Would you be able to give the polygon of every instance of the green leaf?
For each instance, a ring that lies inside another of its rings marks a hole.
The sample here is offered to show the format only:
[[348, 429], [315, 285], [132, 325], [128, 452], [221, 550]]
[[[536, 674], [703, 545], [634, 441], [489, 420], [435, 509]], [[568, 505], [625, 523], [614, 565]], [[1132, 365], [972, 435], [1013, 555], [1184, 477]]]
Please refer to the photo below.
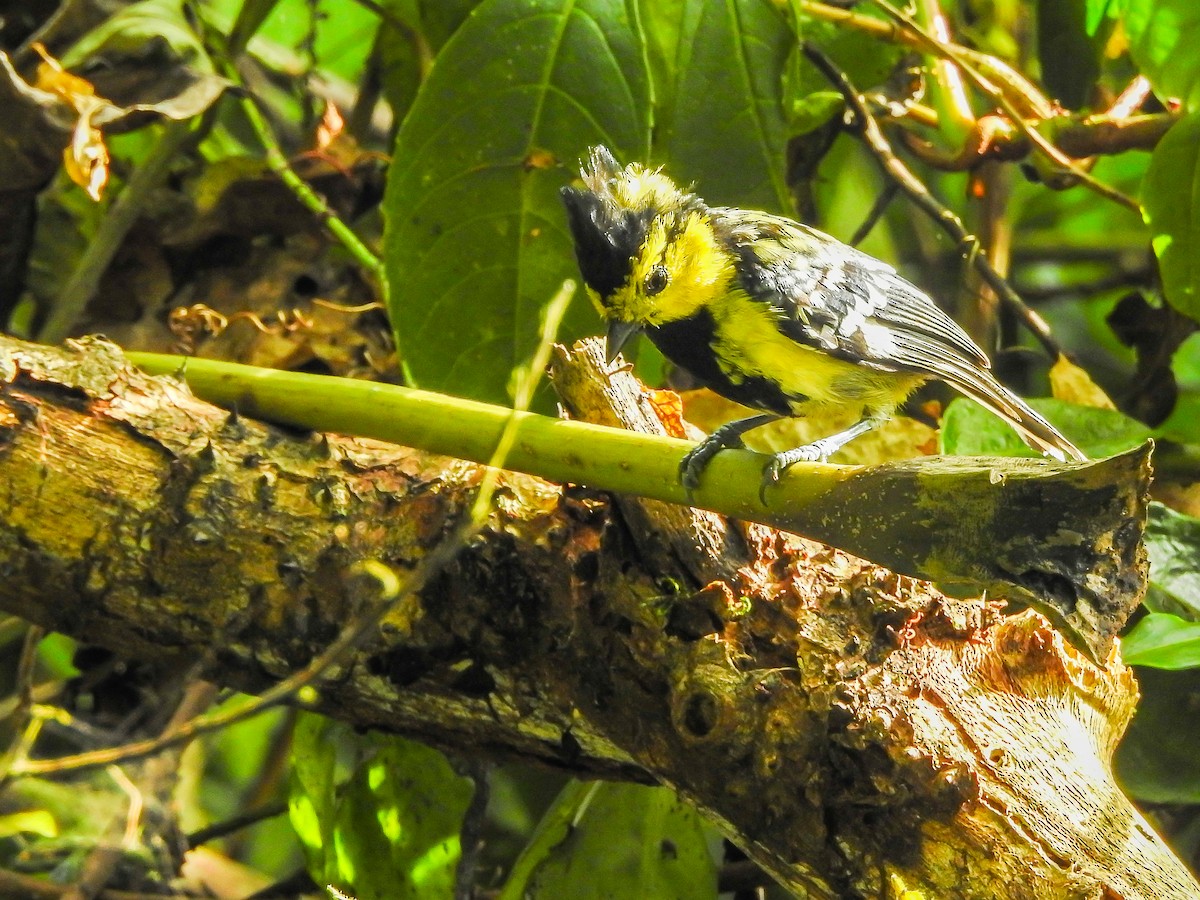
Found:
[[637, 897], [646, 900], [671, 900], [716, 897], [716, 869], [708, 849], [704, 827], [697, 813], [682, 803], [670, 789], [611, 783], [585, 785], [569, 784], [546, 816], [501, 893], [501, 900], [569, 898], [576, 900], [603, 900], [614, 897]]
[[660, 150], [676, 180], [694, 180], [701, 195], [710, 203], [740, 206], [790, 213], [794, 204], [785, 178], [788, 131], [782, 101], [782, 76], [797, 39], [783, 10], [770, 0], [687, 0], [679, 36], [677, 76], [670, 107], [663, 110]]
[[[604, 0], [487, 0], [465, 21], [442, 50], [399, 133], [385, 198], [385, 258], [392, 286], [391, 315], [403, 364], [420, 387], [507, 404], [509, 375], [536, 348], [543, 309], [567, 277], [579, 278], [559, 194], [589, 145], [601, 142], [628, 161], [648, 156], [650, 113], [648, 78], [639, 37], [623, 2]], [[594, 312], [577, 298], [567, 315], [560, 338], [566, 340], [599, 330]]]
[[[1060, 430], [1091, 458], [1104, 458], [1140, 445], [1153, 435], [1153, 431], [1141, 423], [1115, 411], [1082, 406], [1052, 399], [1026, 401]], [[940, 435], [941, 452], [954, 455], [1039, 456], [1037, 452], [1028, 447], [1008, 424], [973, 401], [958, 398], [949, 405], [943, 417]]]
[[1096, 36], [1110, 16], [1117, 15], [1118, 0], [1085, 0], [1086, 14], [1085, 25], [1088, 36]]
[[1091, 90], [1100, 75], [1100, 46], [1090, 38], [1088, 28], [1089, 0], [1037, 0], [1037, 42], [1043, 82], [1053, 97], [1069, 109], [1079, 109], [1087, 104]]
[[40, 661], [50, 675], [55, 678], [71, 678], [79, 676], [79, 671], [74, 664], [74, 658], [77, 647], [76, 641], [62, 634], [52, 633], [43, 639], [38, 647], [38, 656]]
[[1150, 613], [1137, 622], [1127, 635], [1121, 639], [1122, 659], [1128, 665], [1144, 666], [1166, 669], [1200, 668], [1200, 623], [1188, 621], [1175, 615], [1163, 613]]
[[1118, 749], [1115, 760], [1117, 777], [1125, 791], [1138, 800], [1157, 803], [1200, 803], [1200, 717], [1188, 713], [1200, 698], [1200, 669], [1171, 670], [1144, 668], [1138, 671], [1139, 688], [1142, 695], [1132, 722]]
[[1149, 78], [1156, 92], [1165, 97], [1176, 97], [1182, 100], [1189, 111], [1200, 110], [1200, 44], [1195, 39], [1200, 23], [1200, 5], [1193, 0], [1123, 0], [1123, 24], [1128, 37], [1130, 54], [1143, 73]]
[[408, 0], [421, 6], [421, 27], [432, 49], [437, 52], [466, 20], [472, 11], [481, 4], [481, 0]]
[[0, 815], [0, 838], [10, 838], [22, 833], [29, 834], [35, 834], [48, 838], [58, 837], [59, 831], [58, 824], [50, 812], [43, 810], [26, 810], [11, 813], [4, 815]]
[[[865, 91], [888, 81], [905, 50], [896, 44], [884, 42], [864, 32], [804, 16], [802, 6], [797, 13], [804, 39], [816, 45], [844, 71], [857, 89]], [[844, 109], [843, 99], [826, 77], [807, 60], [798, 44], [791, 50], [783, 81], [783, 102], [794, 133], [803, 134], [820, 126]], [[869, 17], [884, 18], [885, 14], [871, 6], [861, 4], [855, 12]]]
[[822, 126], [845, 108], [845, 101], [840, 93], [830, 90], [818, 90], [806, 94], [789, 104], [789, 118], [796, 134], [803, 135]]
[[657, 110], [669, 109], [674, 105], [674, 91], [678, 75], [678, 61], [681, 36], [687, 0], [636, 0], [638, 18], [644, 37], [654, 105]]
[[1150, 590], [1146, 599], [1146, 606], [1155, 612], [1171, 613], [1192, 621], [1200, 621], [1200, 572], [1196, 566], [1200, 556], [1200, 520], [1175, 511], [1161, 503], [1151, 502], [1145, 537], [1145, 542], [1150, 561]]
[[433, 900], [453, 897], [456, 867], [460, 856], [459, 831], [473, 791], [470, 780], [457, 775], [442, 754], [415, 742], [379, 734], [357, 735], [348, 727], [307, 712], [297, 722], [293, 750], [293, 774], [289, 804], [293, 826], [305, 850], [310, 874], [318, 885], [330, 884], [360, 900]]
[[1154, 150], [1143, 187], [1142, 200], [1145, 219], [1152, 232], [1152, 246], [1159, 261], [1165, 297], [1174, 308], [1194, 319], [1200, 319], [1200, 113], [1192, 113], [1173, 125]]
[[144, 0], [124, 8], [78, 40], [62, 58], [61, 63], [70, 69], [101, 54], [136, 55], [144, 52], [151, 41], [165, 41], [176, 57], [205, 72], [212, 71], [212, 64], [199, 36], [192, 27], [183, 9], [183, 0]]

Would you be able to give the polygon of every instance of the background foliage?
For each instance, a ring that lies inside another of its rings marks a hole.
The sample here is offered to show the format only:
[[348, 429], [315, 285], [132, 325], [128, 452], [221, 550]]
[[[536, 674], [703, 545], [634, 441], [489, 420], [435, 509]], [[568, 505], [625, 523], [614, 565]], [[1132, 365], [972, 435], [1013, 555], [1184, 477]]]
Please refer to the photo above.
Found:
[[[73, 5], [72, 15], [51, 18], [59, 4], [45, 0], [3, 17], [0, 131], [22, 137], [0, 151], [0, 309], [12, 330], [51, 339], [97, 329], [135, 348], [188, 350], [221, 358], [398, 381], [500, 403], [512, 402], [512, 371], [533, 354], [546, 304], [576, 269], [557, 193], [590, 145], [604, 142], [621, 160], [660, 164], [711, 202], [796, 214], [847, 241], [866, 223], [859, 247], [891, 261], [969, 323], [1011, 384], [1057, 397], [1038, 405], [1094, 456], [1158, 438], [1159, 498], [1150, 525], [1153, 590], [1125, 645], [1125, 659], [1141, 668], [1144, 702], [1118, 757], [1122, 779], [1189, 860], [1200, 850], [1200, 737], [1177, 716], [1200, 696], [1200, 500], [1194, 490], [1200, 432], [1200, 58], [1194, 0], [947, 0], [942, 6], [954, 41], [1014, 67], [1056, 106], [1034, 123], [1052, 141], [1102, 115], [1140, 74], [1152, 92], [1114, 121], [1145, 132], [1140, 140], [1097, 137], [1082, 163], [1094, 178], [1138, 200], [1136, 210], [1090, 190], [1016, 135], [1009, 151], [965, 153], [982, 122], [1003, 112], [976, 87], [963, 108], [946, 77], [946, 56], [896, 42], [882, 4], [859, 2], [850, 15], [804, 0], [171, 0]], [[300, 891], [329, 883], [356, 896], [448, 897], [472, 885], [500, 896], [593, 897], [598, 880], [612, 896], [709, 897], [740, 873], [736, 852], [666, 790], [566, 783], [544, 773], [453, 757], [392, 737], [358, 735], [319, 719], [273, 714], [193, 745], [180, 764], [173, 824], [209, 850], [192, 855], [182, 881], [232, 898], [279, 881]], [[8, 686], [19, 689], [23, 638], [37, 706], [11, 701], [10, 754], [53, 754], [139, 736], [165, 699], [140, 666], [9, 621], [0, 624]], [[1054, 378], [1014, 309], [997, 304], [941, 229], [900, 197], [875, 210], [890, 184], [845, 119], [842, 97], [800, 52], [801, 39], [821, 47], [870, 98], [901, 157], [970, 229], [1078, 365], [1072, 377]], [[66, 884], [76, 879], [92, 847], [123, 822], [126, 799], [114, 777], [104, 773], [71, 786], [23, 778], [0, 795], [0, 865]], [[1026, 453], [1012, 433], [973, 405], [955, 400], [941, 418], [941, 449], [951, 453]], [[111, 156], [107, 184], [93, 201], [82, 190], [95, 166], [71, 178], [58, 153], [72, 129]], [[178, 876], [147, 843], [124, 861], [125, 883], [158, 886]], [[598, 331], [598, 319], [580, 294], [561, 325], [564, 340]], [[302, 187], [311, 184], [348, 233], [330, 240]], [[36, 37], [82, 80], [37, 73]], [[672, 376], [646, 347], [638, 364], [647, 381]], [[931, 393], [913, 405], [927, 419], [948, 398]], [[928, 28], [937, 5], [921, 0], [917, 22]], [[1096, 385], [1116, 403], [1098, 410]]]

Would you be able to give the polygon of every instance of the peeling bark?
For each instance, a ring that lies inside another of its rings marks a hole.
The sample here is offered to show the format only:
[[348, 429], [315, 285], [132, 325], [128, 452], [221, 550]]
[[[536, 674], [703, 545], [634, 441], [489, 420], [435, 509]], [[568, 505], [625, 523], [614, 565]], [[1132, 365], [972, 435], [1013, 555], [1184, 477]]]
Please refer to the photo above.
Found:
[[[1035, 612], [1007, 618], [998, 604], [945, 598], [928, 587], [835, 550], [765, 528], [505, 473], [487, 526], [426, 589], [387, 618], [370, 641], [318, 685], [323, 710], [356, 724], [398, 731], [461, 754], [520, 757], [588, 776], [659, 781], [676, 787], [789, 887], [816, 897], [891, 896], [906, 888], [938, 897], [1200, 897], [1200, 889], [1115, 787], [1109, 762], [1137, 698], [1132, 676], [1115, 655], [1099, 668], [1067, 645]], [[0, 338], [0, 466], [5, 504], [0, 520], [1, 608], [132, 657], [159, 659], [213, 657], [210, 679], [254, 691], [305, 664], [371, 596], [350, 570], [370, 558], [403, 571], [441, 541], [472, 501], [482, 468], [366, 440], [290, 433], [230, 415], [191, 397], [177, 382], [131, 372], [116, 348], [99, 341], [73, 342], [65, 352]]]

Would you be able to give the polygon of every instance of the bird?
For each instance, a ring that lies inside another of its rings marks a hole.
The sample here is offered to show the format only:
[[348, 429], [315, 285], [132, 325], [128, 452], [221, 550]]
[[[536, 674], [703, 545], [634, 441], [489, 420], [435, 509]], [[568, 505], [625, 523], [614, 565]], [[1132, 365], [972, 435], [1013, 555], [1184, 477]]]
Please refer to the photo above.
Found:
[[590, 298], [607, 323], [606, 356], [610, 365], [635, 334], [644, 333], [666, 358], [718, 394], [758, 411], [754, 415], [721, 425], [682, 459], [679, 478], [689, 492], [699, 485], [704, 468], [721, 449], [741, 446], [744, 433], [782, 418], [802, 416], [821, 408], [854, 409], [859, 418], [848, 428], [805, 445], [773, 454], [764, 469], [762, 497], [788, 467], [800, 461], [823, 461], [853, 439], [884, 423], [918, 386], [938, 378], [1008, 423], [1030, 447], [1062, 463], [1087, 461], [1082, 451], [992, 375], [989, 357], [931, 297], [898, 274], [892, 266], [793, 219], [760, 211], [710, 205], [659, 170], [635, 162], [623, 167], [605, 146], [594, 146], [580, 172], [582, 183], [560, 189], [579, 269]]

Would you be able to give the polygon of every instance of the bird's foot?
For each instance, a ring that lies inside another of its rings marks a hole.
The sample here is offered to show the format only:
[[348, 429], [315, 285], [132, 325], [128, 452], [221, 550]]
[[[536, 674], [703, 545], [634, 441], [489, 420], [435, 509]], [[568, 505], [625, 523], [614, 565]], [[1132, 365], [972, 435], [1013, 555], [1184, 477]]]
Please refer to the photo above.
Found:
[[766, 505], [766, 495], [767, 489], [776, 485], [786, 469], [798, 462], [825, 462], [831, 454], [837, 450], [840, 445], [825, 438], [803, 446], [773, 454], [764, 469], [759, 495], [762, 503]]
[[727, 431], [722, 427], [715, 431], [684, 456], [679, 467], [679, 478], [690, 498], [691, 492], [698, 487], [700, 476], [717, 453], [724, 449], [739, 449], [744, 447], [740, 432]]

